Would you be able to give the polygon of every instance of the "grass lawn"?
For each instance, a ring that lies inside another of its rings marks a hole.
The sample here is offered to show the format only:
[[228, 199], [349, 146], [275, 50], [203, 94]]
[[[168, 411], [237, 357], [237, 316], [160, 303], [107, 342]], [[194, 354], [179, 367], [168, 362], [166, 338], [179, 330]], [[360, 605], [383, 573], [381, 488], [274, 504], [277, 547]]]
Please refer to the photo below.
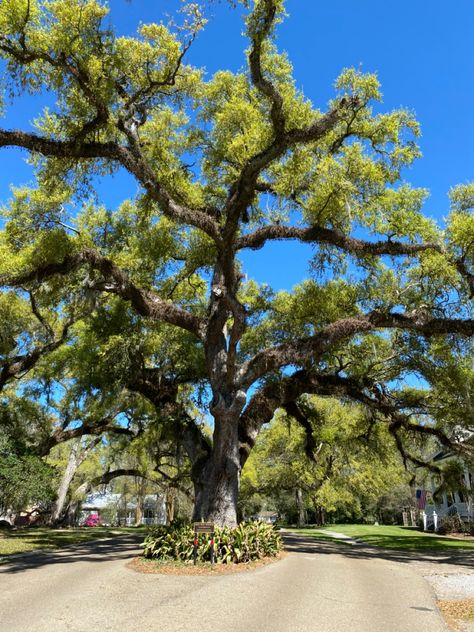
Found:
[[145, 528], [109, 527], [80, 527], [76, 528], [53, 529], [51, 528], [27, 528], [15, 529], [7, 531], [0, 530], [0, 557], [18, 553], [47, 548], [60, 548], [68, 545], [96, 539], [111, 537], [118, 535], [129, 533], [145, 532]]
[[[345, 524], [341, 525], [327, 525], [322, 528], [343, 534], [370, 545], [393, 549], [419, 550], [424, 549], [428, 550], [437, 549], [437, 550], [458, 548], [463, 549], [474, 549], [474, 541], [461, 540], [433, 534], [421, 532], [414, 528], [396, 526]], [[317, 537], [323, 535], [316, 529], [294, 529], [300, 533]]]

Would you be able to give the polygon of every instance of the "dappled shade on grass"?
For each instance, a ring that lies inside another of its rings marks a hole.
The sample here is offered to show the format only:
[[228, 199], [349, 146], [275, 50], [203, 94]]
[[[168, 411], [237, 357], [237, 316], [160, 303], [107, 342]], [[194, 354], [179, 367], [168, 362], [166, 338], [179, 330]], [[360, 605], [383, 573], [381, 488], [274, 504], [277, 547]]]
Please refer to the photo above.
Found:
[[77, 528], [54, 529], [46, 528], [35, 528], [12, 530], [0, 532], [0, 556], [3, 556], [42, 549], [53, 548], [59, 548], [69, 545], [97, 539], [111, 537], [127, 533], [136, 532], [138, 528], [108, 528], [104, 527], [92, 528], [82, 528]]

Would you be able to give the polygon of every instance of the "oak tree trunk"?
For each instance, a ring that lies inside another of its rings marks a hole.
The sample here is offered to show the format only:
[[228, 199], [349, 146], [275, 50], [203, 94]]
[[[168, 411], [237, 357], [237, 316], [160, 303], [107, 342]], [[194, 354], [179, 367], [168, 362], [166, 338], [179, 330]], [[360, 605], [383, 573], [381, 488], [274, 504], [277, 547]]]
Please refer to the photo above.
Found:
[[50, 524], [54, 525], [62, 521], [66, 507], [66, 501], [70, 486], [74, 476], [78, 468], [78, 455], [77, 453], [78, 445], [74, 445], [71, 450], [66, 468], [65, 469], [58, 488], [57, 497], [52, 510], [50, 518]]
[[70, 513], [70, 503], [66, 503], [72, 481], [78, 469], [90, 452], [100, 441], [101, 437], [95, 437], [87, 445], [82, 445], [81, 438], [72, 442], [67, 464], [60, 482], [57, 493], [57, 497], [50, 515], [49, 522], [52, 525], [64, 522]]
[[173, 521], [175, 516], [175, 510], [176, 492], [172, 489], [168, 489], [166, 496], [166, 502], [165, 500], [166, 508], [166, 523], [169, 527]]
[[237, 505], [240, 481], [239, 441], [238, 436], [238, 421], [234, 416], [229, 416], [216, 419], [213, 448], [208, 458], [193, 469], [193, 478], [195, 498], [193, 521], [207, 521], [212, 522], [219, 526], [237, 527]]
[[136, 491], [137, 503], [135, 511], [135, 526], [140, 526], [142, 523], [144, 514], [145, 494], [146, 483], [145, 479], [141, 478], [137, 480], [137, 478], [135, 479]]
[[303, 497], [302, 489], [298, 487], [296, 490], [296, 494], [297, 516], [297, 526], [300, 527], [304, 526], [306, 523], [306, 515]]

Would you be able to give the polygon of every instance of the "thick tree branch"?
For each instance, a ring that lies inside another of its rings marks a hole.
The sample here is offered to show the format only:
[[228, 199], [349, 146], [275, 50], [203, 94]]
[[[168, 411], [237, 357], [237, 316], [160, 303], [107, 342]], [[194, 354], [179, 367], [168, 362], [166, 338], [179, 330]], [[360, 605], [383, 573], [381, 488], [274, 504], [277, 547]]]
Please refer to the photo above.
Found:
[[56, 58], [46, 51], [36, 50], [27, 47], [25, 32], [23, 32], [19, 40], [20, 47], [6, 37], [0, 34], [0, 50], [20, 64], [26, 66], [35, 61], [39, 61], [63, 72], [72, 79], [95, 112], [93, 118], [83, 124], [74, 137], [77, 142], [84, 139], [92, 132], [106, 124], [109, 118], [109, 110], [107, 104], [100, 98], [92, 85], [89, 73], [77, 60], [67, 56], [63, 50]]
[[0, 285], [18, 287], [34, 281], [41, 282], [54, 275], [65, 275], [83, 266], [87, 265], [101, 273], [105, 282], [96, 284], [94, 287], [103, 291], [115, 294], [130, 302], [137, 313], [147, 317], [169, 323], [186, 330], [201, 338], [203, 333], [203, 323], [199, 318], [169, 302], [160, 298], [155, 292], [137, 287], [129, 278], [127, 273], [109, 259], [90, 249], [85, 249], [75, 254], [67, 255], [62, 261], [49, 264], [15, 276], [10, 277], [3, 275], [0, 279]]
[[125, 149], [113, 142], [79, 142], [75, 139], [67, 141], [61, 141], [49, 138], [32, 133], [24, 132], [20, 130], [8, 130], [0, 129], [0, 147], [6, 147], [11, 146], [23, 148], [42, 155], [60, 158], [79, 159], [91, 159], [104, 158], [119, 161], [125, 160], [123, 153]]
[[270, 0], [265, 0], [254, 14], [255, 28], [251, 36], [251, 50], [249, 56], [249, 68], [252, 82], [264, 98], [268, 98], [271, 102], [270, 116], [273, 129], [273, 139], [267, 147], [249, 159], [243, 167], [237, 179], [230, 188], [224, 210], [225, 223], [221, 231], [222, 239], [219, 248], [219, 264], [222, 271], [229, 299], [233, 299], [232, 314], [238, 325], [237, 335], [245, 329], [245, 318], [236, 298], [239, 281], [235, 263], [235, 239], [241, 220], [254, 199], [258, 188], [258, 179], [262, 171], [285, 154], [288, 149], [297, 144], [311, 143], [321, 139], [334, 129], [338, 122], [342, 120], [348, 111], [359, 105], [358, 99], [343, 99], [329, 112], [319, 117], [309, 126], [303, 129], [285, 130], [285, 118], [283, 112], [283, 99], [280, 93], [270, 80], [264, 77], [261, 65], [262, 47], [264, 40], [268, 38], [272, 30], [276, 12], [274, 3]]
[[410, 314], [386, 313], [376, 310], [365, 315], [340, 320], [326, 326], [317, 335], [289, 342], [270, 348], [265, 349], [243, 364], [239, 372], [238, 378], [240, 387], [246, 389], [254, 382], [264, 376], [284, 366], [295, 364], [304, 364], [310, 359], [316, 360], [338, 343], [352, 336], [377, 329], [396, 328], [414, 331], [426, 337], [434, 335], [459, 334], [466, 336], [474, 336], [474, 319], [435, 318], [423, 310]]
[[86, 495], [95, 487], [108, 484], [117, 477], [129, 476], [141, 478], [148, 480], [154, 483], [158, 483], [155, 479], [148, 476], [138, 469], [132, 468], [120, 468], [115, 470], [111, 470], [80, 485], [75, 491], [74, 495], [78, 497], [81, 496]]
[[29, 353], [13, 357], [4, 361], [0, 367], [0, 392], [4, 389], [7, 384], [14, 379], [22, 376], [32, 369], [42, 357], [55, 350], [66, 342], [70, 328], [73, 324], [73, 320], [68, 320], [63, 327], [60, 337], [34, 349]]
[[251, 49], [249, 55], [249, 64], [251, 80], [256, 89], [271, 102], [270, 116], [272, 123], [274, 137], [272, 142], [263, 150], [248, 160], [235, 183], [231, 187], [226, 204], [226, 223], [223, 234], [225, 242], [233, 241], [240, 219], [253, 200], [256, 192], [259, 188], [258, 177], [265, 168], [282, 156], [291, 147], [297, 144], [304, 144], [318, 141], [328, 134], [347, 114], [360, 106], [359, 97], [344, 98], [331, 110], [318, 118], [306, 128], [285, 130], [286, 122], [283, 111], [283, 97], [275, 85], [263, 75], [261, 63], [263, 42], [270, 37], [276, 14], [276, 8], [273, 0], [264, 0], [252, 16], [254, 27], [251, 33]]
[[376, 328], [398, 328], [416, 332], [426, 337], [437, 335], [444, 335], [455, 334], [463, 336], [470, 337], [474, 335], [474, 319], [439, 318], [431, 316], [428, 309], [421, 308], [409, 314], [387, 313], [375, 311], [368, 315], [370, 319]]
[[211, 452], [211, 445], [201, 430], [184, 408], [177, 400], [178, 394], [178, 383], [163, 376], [160, 372], [153, 369], [142, 368], [133, 378], [128, 380], [126, 384], [127, 388], [144, 396], [153, 404], [160, 416], [165, 417], [169, 416], [173, 421], [173, 431], [183, 445], [194, 467], [198, 464], [208, 459]]
[[95, 421], [84, 421], [80, 426], [67, 429], [59, 428], [52, 433], [43, 443], [39, 449], [39, 454], [43, 456], [47, 455], [51, 450], [55, 446], [75, 438], [86, 436], [101, 436], [107, 433], [126, 436], [134, 438], [138, 435], [128, 428], [116, 425], [115, 419], [119, 411], [105, 416], [99, 420]]
[[474, 274], [471, 272], [466, 264], [465, 260], [463, 258], [454, 260], [454, 264], [460, 274], [466, 281], [468, 285], [469, 289], [469, 298], [472, 299], [474, 298]]
[[441, 246], [435, 243], [409, 244], [400, 242], [384, 241], [371, 242], [349, 236], [339, 230], [315, 226], [304, 228], [289, 226], [270, 225], [259, 229], [250, 234], [241, 236], [236, 242], [236, 250], [245, 248], [258, 249], [264, 246], [268, 240], [286, 240], [295, 239], [303, 242], [316, 243], [323, 243], [332, 245], [355, 256], [414, 255], [427, 250], [443, 251]]
[[[310, 394], [341, 399], [349, 399], [363, 405], [373, 413], [381, 414], [389, 423], [389, 430], [398, 443], [402, 441], [399, 435], [401, 429], [409, 434], [429, 435], [434, 437], [443, 445], [458, 452], [472, 453], [472, 447], [457, 443], [448, 437], [445, 432], [436, 426], [425, 424], [418, 424], [412, 421], [410, 414], [402, 412], [400, 402], [375, 385], [369, 386], [351, 378], [334, 375], [320, 374], [305, 370], [301, 370], [288, 377], [271, 381], [264, 385], [254, 394], [239, 421], [239, 432], [241, 463], [244, 464], [263, 425], [270, 422], [278, 408], [283, 408], [299, 421], [303, 414], [297, 405], [298, 398], [304, 394]], [[430, 467], [420, 460], [417, 464]], [[413, 462], [416, 457], [409, 457]]]
[[[383, 240], [372, 242], [352, 237], [339, 230], [316, 226], [301, 228], [294, 226], [268, 225], [248, 234], [243, 235], [236, 240], [235, 247], [236, 251], [246, 248], [255, 249], [263, 248], [267, 241], [295, 239], [307, 243], [318, 243], [332, 245], [356, 257], [373, 256], [413, 256], [429, 250], [443, 254], [456, 268], [468, 285], [470, 298], [474, 298], [474, 277], [463, 259], [457, 259], [449, 255], [441, 244], [429, 243], [409, 244], [395, 241]], [[259, 185], [259, 190], [267, 190], [263, 185]]]
[[46, 332], [47, 336], [51, 339], [54, 339], [54, 332], [51, 326], [41, 313], [37, 305], [35, 297], [33, 292], [25, 289], [29, 296], [31, 308], [34, 315]]
[[[185, 487], [178, 478], [170, 476], [165, 472], [157, 465], [154, 469], [155, 473], [156, 472], [165, 480], [170, 487], [175, 489], [181, 492], [191, 500], [194, 500], [194, 495], [190, 491], [190, 490]], [[154, 480], [159, 486], [160, 483]]]
[[177, 203], [165, 188], [158, 181], [151, 167], [147, 162], [138, 146], [125, 147], [113, 142], [88, 142], [75, 138], [68, 141], [61, 141], [18, 130], [0, 130], [0, 148], [10, 146], [20, 147], [47, 157], [53, 157], [78, 160], [99, 159], [106, 159], [114, 161], [120, 164], [135, 177], [147, 192], [152, 200], [158, 203], [162, 212], [172, 220], [199, 228], [220, 244], [220, 237], [217, 223], [209, 214], [201, 210], [192, 209]]
[[271, 101], [271, 117], [276, 137], [280, 135], [284, 132], [285, 120], [282, 110], [283, 106], [283, 99], [280, 93], [272, 83], [263, 76], [261, 64], [262, 46], [264, 40], [268, 38], [272, 30], [276, 14], [276, 8], [272, 0], [263, 0], [264, 10], [259, 26], [256, 30], [252, 42], [252, 46], [249, 55], [249, 65], [252, 82], [257, 89]]
[[[398, 256], [402, 255], [413, 256], [429, 250], [443, 254], [446, 258], [456, 269], [467, 284], [469, 291], [469, 298], [474, 298], [474, 275], [470, 270], [464, 257], [456, 257], [449, 254], [443, 245], [439, 243], [423, 243], [411, 244], [388, 240], [383, 240], [372, 242], [352, 237], [337, 229], [331, 229], [321, 226], [312, 226], [303, 228], [273, 224], [261, 228], [237, 238], [235, 244], [236, 251], [247, 248], [254, 249], [262, 248], [267, 241], [278, 240], [296, 240], [307, 243], [329, 244], [356, 257], [373, 256]], [[257, 182], [256, 190], [263, 192], [274, 192], [271, 184], [266, 182]], [[329, 200], [333, 193], [328, 196]]]
[[283, 407], [287, 413], [289, 415], [295, 419], [300, 426], [304, 429], [305, 435], [305, 455], [316, 464], [317, 460], [318, 447], [313, 434], [313, 428], [308, 418], [302, 411], [296, 401], [291, 401], [286, 403], [285, 403]]
[[395, 424], [390, 424], [389, 431], [393, 437], [398, 451], [403, 460], [405, 468], [408, 468], [408, 461], [417, 467], [420, 467], [426, 469], [434, 474], [442, 476], [442, 471], [440, 467], [432, 463], [424, 461], [410, 452], [404, 444], [399, 432]]
[[[183, 59], [195, 37], [194, 32], [189, 41], [183, 48], [173, 68], [159, 81], [151, 80], [147, 86], [131, 95], [127, 94], [121, 86], [116, 86], [121, 99], [125, 100], [118, 126], [126, 135], [131, 145], [127, 148], [114, 143], [97, 143], [85, 142], [87, 137], [93, 132], [108, 123], [111, 117], [108, 105], [101, 97], [86, 68], [77, 60], [63, 52], [55, 56], [46, 51], [28, 48], [24, 31], [18, 43], [5, 36], [0, 34], [0, 50], [21, 65], [26, 66], [36, 61], [46, 64], [70, 77], [94, 111], [91, 119], [83, 124], [70, 141], [57, 141], [18, 131], [0, 130], [0, 147], [12, 145], [25, 148], [43, 155], [64, 158], [83, 159], [104, 158], [117, 161], [136, 177], [154, 201], [158, 202], [163, 212], [170, 218], [199, 228], [215, 239], [219, 238], [217, 224], [207, 213], [197, 209], [190, 209], [177, 203], [168, 192], [158, 181], [143, 153], [138, 142], [133, 142], [126, 122], [134, 116], [137, 103], [147, 97], [160, 86], [173, 86]], [[98, 32], [98, 40], [97, 47], [103, 47], [102, 35]], [[25, 18], [25, 27], [29, 17], [29, 10]]]

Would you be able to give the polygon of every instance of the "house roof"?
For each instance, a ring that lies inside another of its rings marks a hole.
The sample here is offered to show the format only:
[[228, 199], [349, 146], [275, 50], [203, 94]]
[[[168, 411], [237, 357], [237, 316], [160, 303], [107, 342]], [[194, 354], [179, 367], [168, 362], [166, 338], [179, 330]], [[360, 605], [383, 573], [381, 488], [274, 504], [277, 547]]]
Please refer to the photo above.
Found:
[[[457, 428], [458, 435], [456, 441], [460, 444], [474, 444], [474, 432], [471, 431], [464, 428]], [[432, 461], [438, 462], [447, 459], [454, 457], [463, 458], [463, 455], [459, 454], [453, 450], [447, 449], [442, 449], [432, 457]]]

